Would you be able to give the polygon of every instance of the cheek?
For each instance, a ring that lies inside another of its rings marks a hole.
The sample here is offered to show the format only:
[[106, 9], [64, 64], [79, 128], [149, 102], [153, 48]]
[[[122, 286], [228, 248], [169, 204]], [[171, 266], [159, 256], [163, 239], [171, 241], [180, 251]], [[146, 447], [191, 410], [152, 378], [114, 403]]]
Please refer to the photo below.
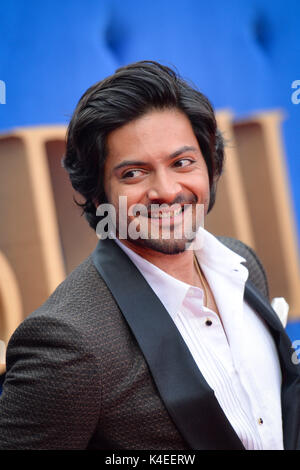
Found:
[[198, 197], [199, 201], [200, 202], [209, 197], [210, 188], [208, 175], [205, 175], [201, 174], [201, 176], [195, 177], [194, 176], [191, 182], [190, 180], [190, 184], [193, 191]]
[[126, 212], [128, 213], [129, 208], [137, 204], [144, 203], [145, 205], [145, 201], [143, 188], [138, 185], [124, 185], [117, 182], [112, 181], [107, 187], [106, 195], [109, 203], [113, 204], [117, 212], [121, 206], [123, 211], [126, 204]]
[[190, 187], [192, 191], [197, 197], [198, 203], [200, 204], [204, 204], [204, 211], [206, 215], [208, 209], [210, 197], [210, 188], [208, 176], [202, 174], [201, 177], [195, 178], [196, 179], [193, 178], [192, 184]]

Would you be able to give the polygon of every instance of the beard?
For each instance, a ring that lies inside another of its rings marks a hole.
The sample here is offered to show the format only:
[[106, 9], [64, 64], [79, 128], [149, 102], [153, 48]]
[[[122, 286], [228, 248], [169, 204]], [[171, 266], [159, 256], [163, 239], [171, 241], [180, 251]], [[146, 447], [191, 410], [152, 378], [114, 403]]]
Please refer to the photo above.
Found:
[[188, 199], [178, 196], [170, 206], [180, 205], [181, 211], [179, 219], [175, 222], [169, 219], [162, 220], [158, 217], [151, 217], [151, 206], [147, 207], [147, 211], [135, 217], [131, 217], [127, 215], [127, 241], [131, 244], [147, 250], [152, 250], [163, 254], [172, 255], [178, 254], [187, 251], [195, 239], [198, 229], [203, 224], [204, 214], [204, 204], [197, 204], [197, 197], [194, 195]]
[[196, 235], [195, 234], [191, 240], [177, 240], [150, 239], [152, 238], [144, 239], [141, 238], [133, 240], [129, 238], [127, 239], [133, 244], [142, 248], [149, 249], [163, 254], [172, 255], [178, 254], [186, 251], [188, 245], [190, 245], [194, 240]]

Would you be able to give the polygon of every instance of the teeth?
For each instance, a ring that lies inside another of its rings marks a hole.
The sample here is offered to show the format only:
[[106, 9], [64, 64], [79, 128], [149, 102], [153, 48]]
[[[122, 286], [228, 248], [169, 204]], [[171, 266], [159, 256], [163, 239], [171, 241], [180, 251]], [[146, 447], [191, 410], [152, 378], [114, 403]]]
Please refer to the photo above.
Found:
[[174, 211], [167, 211], [155, 213], [151, 213], [151, 218], [169, 218], [178, 216], [182, 211], [182, 208], [180, 208]]

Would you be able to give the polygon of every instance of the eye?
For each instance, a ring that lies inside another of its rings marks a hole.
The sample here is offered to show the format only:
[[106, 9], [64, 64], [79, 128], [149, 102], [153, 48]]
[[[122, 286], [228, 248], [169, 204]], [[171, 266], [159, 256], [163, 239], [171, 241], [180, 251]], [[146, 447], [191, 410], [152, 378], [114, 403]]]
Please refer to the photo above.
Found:
[[190, 165], [195, 162], [193, 161], [195, 160], [193, 160], [189, 158], [184, 158], [177, 160], [174, 164], [175, 168], [176, 167], [182, 168]]
[[130, 169], [132, 170], [125, 171], [122, 175], [122, 179], [132, 179], [143, 175], [144, 174], [142, 170], [138, 169]]

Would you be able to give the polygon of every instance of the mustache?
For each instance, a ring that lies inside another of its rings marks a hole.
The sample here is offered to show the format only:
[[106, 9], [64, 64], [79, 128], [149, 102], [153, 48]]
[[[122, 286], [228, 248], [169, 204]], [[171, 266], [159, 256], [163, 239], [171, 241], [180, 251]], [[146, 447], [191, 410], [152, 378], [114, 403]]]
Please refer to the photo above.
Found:
[[182, 195], [177, 195], [171, 203], [166, 203], [165, 199], [156, 199], [152, 201], [147, 204], [135, 204], [130, 207], [128, 211], [128, 215], [132, 217], [136, 217], [143, 216], [148, 217], [155, 214], [156, 215], [160, 213], [166, 213], [170, 210], [171, 211], [175, 211], [181, 209], [183, 212], [186, 207], [191, 206], [195, 206], [198, 200], [197, 196], [193, 194], [188, 196]]
[[195, 204], [198, 202], [198, 198], [194, 195], [187, 197], [182, 195], [178, 195], [171, 203], [166, 203], [166, 201], [162, 199], [157, 199], [146, 205], [147, 210], [150, 211], [153, 205], [164, 205], [164, 207], [168, 206], [170, 207], [176, 205]]

